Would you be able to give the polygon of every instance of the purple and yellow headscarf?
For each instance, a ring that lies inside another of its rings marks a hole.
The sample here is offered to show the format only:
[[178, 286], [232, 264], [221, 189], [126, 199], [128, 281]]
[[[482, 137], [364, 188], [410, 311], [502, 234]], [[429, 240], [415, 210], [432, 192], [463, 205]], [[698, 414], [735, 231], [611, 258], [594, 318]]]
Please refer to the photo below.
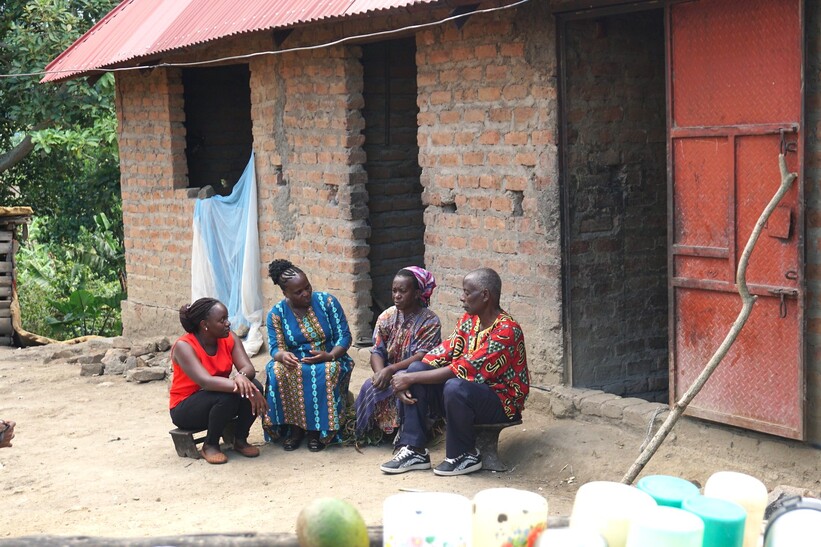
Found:
[[435, 278], [432, 273], [420, 267], [414, 266], [404, 267], [403, 269], [410, 271], [416, 279], [421, 292], [422, 305], [425, 307], [429, 306], [431, 296], [436, 285]]

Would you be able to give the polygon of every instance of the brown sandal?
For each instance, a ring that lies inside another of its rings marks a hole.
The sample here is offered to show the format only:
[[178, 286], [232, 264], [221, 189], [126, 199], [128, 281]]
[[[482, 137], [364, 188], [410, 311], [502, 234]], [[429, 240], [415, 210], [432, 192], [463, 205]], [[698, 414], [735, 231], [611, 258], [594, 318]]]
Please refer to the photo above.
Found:
[[206, 453], [204, 445], [200, 452], [202, 458], [206, 460], [210, 464], [222, 464], [227, 463], [228, 459], [226, 455], [217, 447], [216, 452]]
[[233, 445], [233, 449], [240, 454], [244, 456], [249, 458], [253, 458], [259, 456], [260, 452], [259, 448], [248, 443], [244, 440], [235, 439]]

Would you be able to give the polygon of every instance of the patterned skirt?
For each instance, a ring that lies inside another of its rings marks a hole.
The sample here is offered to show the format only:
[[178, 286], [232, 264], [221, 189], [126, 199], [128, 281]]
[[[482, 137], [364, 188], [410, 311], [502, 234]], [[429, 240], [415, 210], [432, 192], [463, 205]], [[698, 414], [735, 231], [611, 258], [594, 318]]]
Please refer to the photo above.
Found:
[[269, 413], [262, 423], [267, 441], [275, 440], [283, 434], [283, 426], [297, 426], [308, 431], [318, 431], [323, 442], [331, 442], [337, 433], [344, 425], [346, 415], [348, 388], [353, 361], [346, 356], [339, 360], [316, 364], [301, 364], [299, 368], [292, 369], [278, 362], [270, 361], [266, 367], [267, 383], [265, 391], [269, 407]]
[[380, 390], [373, 386], [371, 379], [367, 379], [363, 384], [356, 402], [356, 433], [358, 437], [364, 437], [369, 430], [378, 429], [386, 434], [391, 434], [398, 428], [397, 399], [391, 387]]

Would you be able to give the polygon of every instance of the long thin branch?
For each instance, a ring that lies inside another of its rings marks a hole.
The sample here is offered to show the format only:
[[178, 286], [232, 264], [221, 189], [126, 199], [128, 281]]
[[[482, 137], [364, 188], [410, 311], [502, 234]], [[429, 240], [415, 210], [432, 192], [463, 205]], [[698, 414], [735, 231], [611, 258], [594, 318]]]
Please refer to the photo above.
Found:
[[778, 204], [790, 188], [798, 174], [788, 172], [784, 155], [780, 153], [779, 160], [781, 183], [777, 191], [764, 210], [755, 225], [740, 258], [737, 270], [736, 282], [743, 305], [739, 314], [722, 343], [692, 385], [676, 403], [663, 424], [622, 479], [623, 484], [631, 484], [656, 452], [687, 407], [703, 387], [730, 349], [750, 315], [757, 297], [750, 294], [746, 283], [746, 272], [749, 258], [767, 221]]

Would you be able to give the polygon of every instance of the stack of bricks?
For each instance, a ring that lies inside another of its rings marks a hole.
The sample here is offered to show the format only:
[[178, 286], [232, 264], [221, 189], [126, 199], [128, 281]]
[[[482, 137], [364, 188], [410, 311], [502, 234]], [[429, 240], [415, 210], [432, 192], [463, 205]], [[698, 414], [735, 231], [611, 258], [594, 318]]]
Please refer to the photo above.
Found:
[[415, 39], [405, 39], [363, 46], [364, 87], [365, 151], [367, 156], [369, 224], [371, 228], [369, 247], [370, 275], [373, 282], [374, 313], [378, 314], [392, 304], [391, 288], [393, 277], [400, 268], [413, 265], [424, 266], [424, 233], [422, 191], [418, 161], [417, 130], [417, 99], [415, 53]]
[[[276, 258], [287, 258], [302, 268], [308, 275], [315, 289], [331, 292], [340, 300], [355, 337], [363, 337], [370, 330], [371, 306], [367, 237], [371, 234], [368, 219], [363, 129], [362, 68], [358, 58], [359, 48], [340, 47], [263, 58], [251, 64], [252, 116], [254, 123], [254, 146], [258, 153], [257, 168], [260, 206], [259, 215], [261, 257], [264, 263]], [[263, 293], [271, 305], [283, 295], [266, 280]]]
[[14, 273], [13, 262], [13, 253], [14, 241], [12, 235], [12, 226], [6, 223], [3, 218], [0, 218], [0, 346], [8, 346], [12, 345], [12, 337], [13, 331], [11, 319], [11, 305]]

